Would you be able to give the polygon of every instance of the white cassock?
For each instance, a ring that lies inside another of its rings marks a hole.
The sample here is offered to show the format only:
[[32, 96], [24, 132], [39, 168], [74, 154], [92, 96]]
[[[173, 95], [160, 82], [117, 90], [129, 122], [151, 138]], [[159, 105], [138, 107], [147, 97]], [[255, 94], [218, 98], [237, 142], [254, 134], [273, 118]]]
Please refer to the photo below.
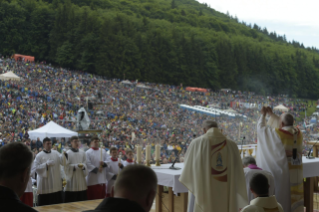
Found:
[[[36, 169], [37, 175], [37, 193], [40, 194], [47, 194], [62, 191], [62, 181], [60, 169], [60, 165], [62, 165], [62, 163], [60, 155], [57, 151], [51, 149], [51, 153], [46, 153], [43, 151], [37, 154], [34, 163]], [[56, 163], [52, 166], [47, 166], [47, 164], [46, 164], [49, 160], [52, 160]]]
[[195, 199], [195, 205], [191, 205], [191, 200], [189, 204], [190, 211], [201, 212], [237, 212], [248, 204], [245, 178], [237, 145], [232, 141], [228, 139], [216, 128], [210, 128], [205, 134], [192, 141], [187, 151], [187, 155], [185, 159], [184, 167], [179, 181], [187, 187], [190, 193], [194, 195]]
[[128, 159], [124, 161], [121, 161], [124, 163], [122, 163], [124, 167], [128, 166], [129, 165], [134, 165], [135, 164], [133, 160], [128, 160]]
[[[302, 159], [302, 135], [298, 129], [296, 129], [292, 126], [284, 127], [280, 129], [273, 127], [279, 127], [279, 117], [273, 114], [270, 118], [268, 124], [270, 126], [266, 126], [266, 121], [264, 116], [261, 116], [257, 124], [257, 132], [258, 144], [256, 157], [256, 161], [259, 167], [273, 174], [275, 181], [275, 192], [277, 200], [282, 206], [285, 212], [299, 212], [303, 211], [303, 182]], [[297, 158], [298, 162], [294, 162], [291, 157], [286, 155], [294, 148], [298, 149]], [[295, 132], [299, 132], [294, 140], [294, 137], [293, 138]], [[298, 143], [293, 147], [295, 139]]]
[[[82, 150], [74, 151], [71, 149], [67, 151], [68, 157], [66, 161], [65, 172], [67, 183], [65, 187], [65, 191], [70, 191], [74, 192], [87, 190], [87, 186], [85, 177], [87, 176], [88, 172], [88, 170], [86, 164], [86, 155], [84, 151]], [[78, 164], [82, 164], [84, 166], [81, 168], [79, 168]]]
[[100, 166], [100, 161], [102, 161], [106, 164], [107, 164], [109, 156], [103, 148], [101, 152], [101, 148], [96, 149], [90, 148], [90, 149], [86, 151], [86, 161], [88, 172], [88, 176], [87, 174], [86, 180], [88, 188], [88, 198], [89, 200], [94, 199], [98, 199], [105, 198], [106, 194], [106, 185], [107, 181], [106, 177], [107, 173], [107, 167], [104, 167], [100, 173], [98, 170]]
[[26, 188], [25, 193], [27, 193], [32, 192], [33, 194], [33, 187], [32, 189], [33, 182], [37, 181], [35, 179], [35, 175], [36, 169], [35, 164], [33, 161], [31, 168], [30, 174], [30, 178]]
[[248, 200], [249, 202], [254, 199], [254, 196], [250, 190], [250, 188], [249, 184], [252, 177], [256, 174], [262, 174], [266, 176], [268, 180], [269, 186], [269, 196], [271, 196], [275, 195], [275, 184], [273, 175], [269, 172], [264, 170], [256, 169], [252, 169], [248, 167], [244, 168], [245, 177], [246, 181], [247, 192]]
[[33, 207], [33, 190], [32, 186], [34, 181], [36, 181], [35, 178], [35, 173], [36, 169], [33, 161], [31, 168], [30, 174], [30, 178], [25, 191], [23, 195], [20, 198], [21, 201], [25, 204], [31, 206], [29, 207]]
[[120, 159], [114, 160], [112, 157], [111, 160], [107, 162], [107, 179], [108, 183], [107, 188], [107, 193], [108, 195], [111, 194], [112, 187], [114, 186], [115, 182], [114, 178], [113, 180], [112, 178], [120, 173], [120, 169], [118, 165], [119, 163], [119, 162], [123, 164], [123, 161]]
[[[38, 202], [38, 206], [62, 203], [62, 182], [60, 165], [62, 165], [62, 158], [58, 152], [52, 149], [51, 152], [47, 152], [44, 150], [37, 154], [34, 163], [37, 175], [37, 184]], [[52, 165], [46, 165], [48, 164], [54, 164]]]

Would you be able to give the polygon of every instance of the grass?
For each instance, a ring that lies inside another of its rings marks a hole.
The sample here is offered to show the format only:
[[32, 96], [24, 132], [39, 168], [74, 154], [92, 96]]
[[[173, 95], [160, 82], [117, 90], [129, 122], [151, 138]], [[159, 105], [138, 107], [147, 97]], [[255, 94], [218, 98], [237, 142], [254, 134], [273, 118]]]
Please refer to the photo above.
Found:
[[[314, 100], [308, 100], [308, 105], [311, 107], [308, 107], [306, 113], [307, 111], [306, 117], [307, 115], [307, 118], [311, 116], [316, 110], [317, 102]], [[297, 122], [302, 121], [303, 121], [305, 116], [305, 112], [300, 112], [299, 115], [300, 113], [300, 117], [296, 119]], [[313, 106], [311, 106], [311, 104], [313, 101]]]

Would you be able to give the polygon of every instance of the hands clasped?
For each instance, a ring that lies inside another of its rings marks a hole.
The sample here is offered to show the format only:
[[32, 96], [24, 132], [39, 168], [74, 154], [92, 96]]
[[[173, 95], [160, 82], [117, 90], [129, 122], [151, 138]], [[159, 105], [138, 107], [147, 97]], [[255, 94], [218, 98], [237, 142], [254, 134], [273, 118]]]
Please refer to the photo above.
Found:
[[55, 165], [55, 161], [50, 159], [50, 160], [47, 161], [47, 165], [50, 166], [51, 166]]

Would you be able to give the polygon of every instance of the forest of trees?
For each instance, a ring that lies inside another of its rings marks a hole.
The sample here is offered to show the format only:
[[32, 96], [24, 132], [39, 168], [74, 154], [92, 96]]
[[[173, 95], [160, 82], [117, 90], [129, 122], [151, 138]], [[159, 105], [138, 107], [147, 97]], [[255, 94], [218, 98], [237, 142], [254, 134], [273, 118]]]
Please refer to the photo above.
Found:
[[11, 55], [17, 53], [35, 56], [37, 61], [45, 60], [55, 65], [107, 76], [109, 78], [117, 78], [179, 85], [203, 87], [213, 89], [228, 88], [253, 91], [262, 94], [287, 94], [294, 96], [312, 98], [319, 98], [319, 50], [313, 47], [307, 47], [296, 41], [288, 42], [285, 35], [279, 35], [255, 24], [247, 24], [228, 14], [223, 14], [211, 8], [205, 4], [201, 4], [194, 0], [60, 0], [0, 0], [0, 54], [5, 55]]

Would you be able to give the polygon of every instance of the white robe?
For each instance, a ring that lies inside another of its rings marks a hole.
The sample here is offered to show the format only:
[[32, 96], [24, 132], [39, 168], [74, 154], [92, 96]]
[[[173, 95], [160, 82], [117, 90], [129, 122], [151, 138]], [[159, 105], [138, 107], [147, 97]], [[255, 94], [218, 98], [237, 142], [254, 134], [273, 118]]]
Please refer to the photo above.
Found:
[[273, 175], [269, 172], [264, 170], [252, 169], [248, 168], [250, 167], [245, 167], [247, 168], [244, 168], [245, 177], [246, 181], [247, 192], [248, 200], [249, 202], [254, 199], [254, 196], [250, 190], [250, 188], [249, 184], [252, 177], [256, 174], [262, 174], [266, 176], [268, 180], [269, 186], [269, 191], [268, 195], [271, 196], [275, 195], [275, 184]]
[[241, 212], [284, 212], [284, 211], [281, 205], [277, 201], [275, 196], [272, 196], [268, 197], [259, 197], [255, 199], [250, 202], [250, 205], [246, 206]]
[[134, 165], [136, 163], [132, 162], [128, 162], [126, 159], [125, 161], [122, 162], [124, 163], [122, 163], [124, 167], [125, 167], [129, 165]]
[[[94, 151], [91, 147], [90, 149], [86, 151], [86, 163], [88, 171], [88, 176], [86, 177], [87, 185], [88, 186], [100, 184], [106, 184], [107, 182], [106, 178], [107, 172], [107, 167], [103, 168], [102, 172], [99, 172], [99, 170], [96, 174], [90, 171], [100, 167], [101, 155], [101, 149], [95, 150]], [[108, 160], [108, 155], [104, 149], [102, 149], [102, 161], [107, 164]]]
[[[275, 181], [275, 195], [278, 201], [282, 206], [285, 212], [291, 212], [291, 206], [290, 183], [290, 175], [288, 165], [288, 161], [286, 155], [285, 149], [279, 136], [275, 130], [275, 127], [279, 127], [279, 118], [274, 114], [269, 120], [268, 125], [270, 126], [266, 126], [266, 121], [264, 116], [261, 116], [257, 124], [257, 140], [258, 144], [257, 150], [256, 161], [259, 167], [263, 169], [272, 173], [274, 177]], [[289, 130], [289, 126], [282, 129]]]
[[120, 169], [118, 165], [119, 163], [119, 162], [123, 164], [123, 161], [120, 159], [117, 160], [119, 161], [111, 161], [113, 160], [108, 161], [107, 166], [108, 164], [107, 171], [107, 178], [108, 182], [107, 187], [107, 193], [110, 194], [113, 186], [114, 186], [115, 182], [115, 180], [112, 180], [112, 179], [114, 175], [118, 175], [120, 173]]
[[[79, 152], [74, 152], [71, 150], [67, 150], [68, 157], [66, 161], [65, 172], [67, 183], [65, 187], [65, 191], [73, 191], [71, 192], [78, 191], [82, 191], [87, 190], [87, 186], [85, 177], [87, 176], [88, 172], [88, 170], [86, 164], [86, 155], [84, 151], [82, 150], [77, 151]], [[78, 167], [79, 166], [77, 165], [81, 163], [83, 165], [82, 169]], [[65, 157], [64, 155], [63, 153], [63, 157]]]
[[198, 212], [237, 212], [242, 208], [248, 204], [246, 188], [245, 178], [237, 145], [228, 139], [216, 128], [212, 128], [207, 131], [207, 133], [192, 141], [188, 149], [188, 153], [185, 159], [184, 168], [180, 178], [180, 182], [185, 185], [188, 189], [195, 197], [195, 205], [193, 211]]
[[33, 161], [31, 168], [30, 174], [30, 178], [26, 188], [25, 193], [30, 193], [32, 192], [33, 194], [33, 189], [32, 187], [33, 183], [35, 180], [34, 178], [33, 180], [36, 170], [36, 168], [34, 163]]
[[[37, 184], [38, 194], [45, 194], [54, 193], [60, 191], [62, 191], [62, 181], [60, 169], [60, 165], [62, 165], [62, 161], [60, 155], [57, 151], [51, 149], [51, 153], [46, 153], [43, 151], [37, 154], [34, 163], [37, 174]], [[47, 166], [46, 164], [49, 160], [54, 160], [56, 165], [52, 166]]]

